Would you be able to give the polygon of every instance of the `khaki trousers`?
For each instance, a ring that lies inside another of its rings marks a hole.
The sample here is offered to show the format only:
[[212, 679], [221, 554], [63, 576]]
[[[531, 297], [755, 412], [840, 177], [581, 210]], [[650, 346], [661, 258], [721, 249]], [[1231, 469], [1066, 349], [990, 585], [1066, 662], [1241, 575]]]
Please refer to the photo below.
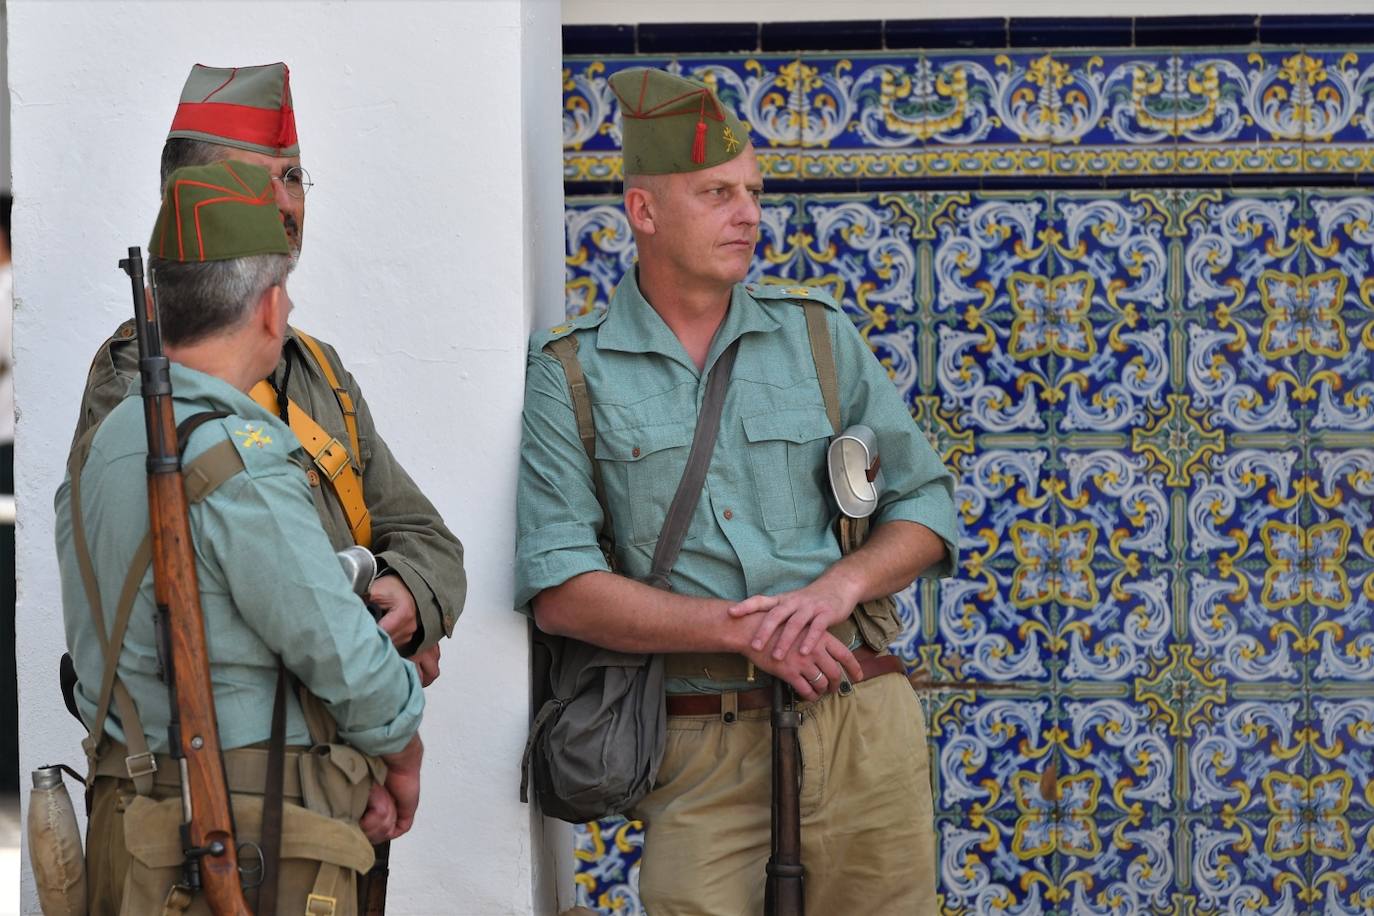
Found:
[[[884, 675], [859, 684], [849, 696], [830, 695], [800, 707], [803, 717], [799, 735], [802, 763], [801, 830], [806, 912], [820, 916], [855, 913], [877, 916], [936, 916], [934, 830], [929, 759], [922, 709], [907, 680], [897, 675]], [[730, 725], [717, 716], [671, 717], [658, 784], [633, 812], [647, 827], [638, 888], [649, 916], [756, 916], [763, 913], [766, 863], [770, 852], [771, 742], [769, 709], [742, 712]]]

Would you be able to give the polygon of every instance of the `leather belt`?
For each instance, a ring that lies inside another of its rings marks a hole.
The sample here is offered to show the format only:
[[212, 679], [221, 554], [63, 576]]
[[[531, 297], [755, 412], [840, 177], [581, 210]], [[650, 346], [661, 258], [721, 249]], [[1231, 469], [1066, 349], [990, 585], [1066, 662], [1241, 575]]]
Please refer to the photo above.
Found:
[[[721, 694], [697, 694], [670, 694], [666, 698], [666, 710], [669, 716], [692, 716], [719, 715], [722, 709]], [[899, 657], [887, 654], [879, 655], [865, 645], [852, 651], [862, 670], [864, 680], [887, 674], [905, 674], [905, 666]], [[735, 693], [737, 711], [743, 711], [771, 707], [772, 691], [770, 686]]]

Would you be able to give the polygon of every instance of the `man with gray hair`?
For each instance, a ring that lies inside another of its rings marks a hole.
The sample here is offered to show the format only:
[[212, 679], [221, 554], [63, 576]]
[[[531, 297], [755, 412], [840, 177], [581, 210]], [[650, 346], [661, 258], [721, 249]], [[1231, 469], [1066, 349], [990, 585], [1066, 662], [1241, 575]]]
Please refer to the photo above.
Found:
[[[399, 650], [415, 662], [426, 685], [439, 675], [439, 640], [452, 632], [467, 592], [461, 544], [391, 452], [379, 433], [360, 388], [332, 347], [293, 327], [288, 327], [281, 358], [249, 391], [254, 400], [289, 424], [313, 458], [312, 495], [322, 524], [336, 550], [355, 544], [369, 547], [378, 556], [380, 571], [368, 600], [384, 612], [379, 621]], [[260, 66], [221, 68], [194, 65], [187, 80], [161, 155], [162, 185], [174, 169], [231, 159], [264, 167], [272, 177], [272, 189], [293, 260], [299, 258], [303, 242], [306, 195], [313, 183], [302, 166], [287, 65], [279, 63]], [[73, 444], [104, 418], [123, 397], [137, 373], [137, 345], [131, 321], [121, 326], [98, 350], [87, 379]]]
[[[280, 361], [291, 303], [284, 286], [292, 261], [266, 169], [228, 160], [172, 173], [150, 247], [152, 284], [158, 297], [178, 429], [225, 771], [241, 843], [258, 844], [277, 899], [259, 899], [256, 912], [305, 912], [308, 898], [334, 898], [350, 914], [357, 878], [374, 864], [370, 842], [384, 842], [409, 830], [417, 803], [422, 748], [418, 732], [424, 701], [416, 668], [404, 663], [351, 588], [318, 521], [308, 476], [311, 460], [292, 429], [247, 394]], [[91, 798], [87, 851], [88, 912], [98, 914], [159, 912], [182, 891], [193, 913], [205, 904], [178, 886], [182, 853], [180, 768], [169, 755], [170, 694], [161, 677], [151, 565], [138, 542], [149, 525], [146, 472], [147, 442], [141, 392], [134, 386], [102, 422], [79, 439], [56, 497], [56, 530], [66, 635], [78, 677], [75, 702], [87, 727]], [[279, 840], [264, 839], [271, 812], [279, 812]]]

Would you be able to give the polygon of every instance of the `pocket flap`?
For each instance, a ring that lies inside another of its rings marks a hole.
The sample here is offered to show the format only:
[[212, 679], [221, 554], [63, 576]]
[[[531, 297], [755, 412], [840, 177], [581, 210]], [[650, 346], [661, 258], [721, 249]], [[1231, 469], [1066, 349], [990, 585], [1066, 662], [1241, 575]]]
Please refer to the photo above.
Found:
[[[368, 871], [374, 863], [373, 849], [360, 829], [356, 826], [315, 813], [297, 805], [286, 803], [283, 810], [282, 858], [331, 863], [361, 873]], [[137, 797], [129, 805], [124, 816], [125, 843], [130, 855], [149, 869], [176, 867], [184, 860], [180, 836], [181, 804], [179, 797], [156, 801], [146, 797]], [[260, 838], [263, 800], [259, 797], [235, 796], [232, 804], [238, 841]]]
[[799, 407], [776, 410], [769, 413], [744, 418], [743, 423], [747, 439], [751, 442], [782, 440], [798, 444], [833, 435], [833, 428], [824, 409], [820, 407]]
[[612, 430], [597, 430], [596, 458], [619, 461], [636, 461], [656, 452], [671, 448], [684, 447], [690, 444], [694, 431], [693, 427], [683, 423], [674, 423]]

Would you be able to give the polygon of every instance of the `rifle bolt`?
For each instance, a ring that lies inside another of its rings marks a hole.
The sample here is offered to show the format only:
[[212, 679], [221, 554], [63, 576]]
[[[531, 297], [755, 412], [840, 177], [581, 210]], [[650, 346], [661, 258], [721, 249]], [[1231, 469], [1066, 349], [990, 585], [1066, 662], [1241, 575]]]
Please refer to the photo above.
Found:
[[202, 748], [204, 744], [203, 738], [199, 736], [194, 736], [191, 741], [191, 748], [198, 750]]

